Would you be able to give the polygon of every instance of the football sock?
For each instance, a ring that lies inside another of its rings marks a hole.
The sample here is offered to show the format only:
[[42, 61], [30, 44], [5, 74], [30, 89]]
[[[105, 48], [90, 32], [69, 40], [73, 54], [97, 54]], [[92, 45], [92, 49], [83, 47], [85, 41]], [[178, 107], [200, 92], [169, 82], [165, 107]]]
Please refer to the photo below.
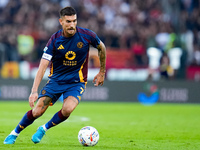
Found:
[[33, 123], [36, 118], [33, 117], [32, 110], [29, 110], [23, 117], [17, 126], [14, 131], [18, 134], [24, 129], [28, 126]]
[[48, 130], [44, 124], [43, 126], [42, 126], [45, 131], [47, 131]]
[[18, 136], [19, 134], [14, 131], [16, 130], [14, 130], [9, 134]]
[[[69, 116], [67, 117], [63, 116], [63, 114], [61, 112], [62, 109], [54, 115], [50, 121], [45, 124], [46, 130], [46, 131], [50, 128], [57, 125], [58, 124], [66, 120]], [[45, 131], [45, 128], [44, 129]]]

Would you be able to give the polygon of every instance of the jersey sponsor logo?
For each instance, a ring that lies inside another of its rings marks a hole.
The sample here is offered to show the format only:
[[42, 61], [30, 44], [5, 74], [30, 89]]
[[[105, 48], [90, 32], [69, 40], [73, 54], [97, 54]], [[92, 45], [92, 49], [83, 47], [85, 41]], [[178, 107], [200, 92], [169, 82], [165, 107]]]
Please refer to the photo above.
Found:
[[61, 44], [57, 49], [59, 50], [64, 49], [63, 45]]
[[63, 60], [63, 65], [68, 66], [73, 66], [77, 65], [77, 61], [69, 61]]
[[69, 60], [71, 60], [75, 59], [76, 55], [76, 53], [72, 51], [68, 51], [65, 55], [65, 58]]
[[77, 45], [78, 48], [82, 48], [83, 47], [83, 43], [82, 42], [78, 42]]
[[52, 57], [52, 56], [46, 53], [43, 53], [42, 58], [46, 59], [50, 61]]
[[68, 66], [73, 66], [77, 65], [77, 61], [74, 61], [74, 60], [76, 57], [76, 53], [72, 51], [68, 51], [65, 55], [65, 58], [68, 60], [63, 60], [63, 65]]

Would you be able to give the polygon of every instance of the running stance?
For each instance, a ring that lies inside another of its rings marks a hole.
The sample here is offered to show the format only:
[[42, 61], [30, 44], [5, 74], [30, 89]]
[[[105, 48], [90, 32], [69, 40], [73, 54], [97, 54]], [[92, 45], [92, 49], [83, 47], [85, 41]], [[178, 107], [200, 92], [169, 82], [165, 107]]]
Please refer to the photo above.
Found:
[[[106, 50], [105, 46], [102, 42], [94, 32], [88, 29], [82, 28], [77, 26], [77, 14], [75, 9], [71, 7], [66, 7], [60, 10], [60, 17], [59, 21], [62, 27], [62, 29], [52, 35], [44, 49], [44, 52], [40, 62], [39, 68], [34, 80], [31, 93], [29, 97], [29, 104], [32, 109], [25, 113], [21, 120], [14, 130], [8, 135], [4, 141], [4, 144], [14, 144], [17, 138], [21, 131], [34, 122], [34, 120], [42, 116], [49, 106], [54, 104], [62, 94], [64, 99], [62, 107], [47, 123], [43, 125], [38, 128], [36, 133], [32, 137], [32, 141], [35, 143], [39, 143], [45, 134], [46, 131], [51, 128], [66, 120], [77, 106], [81, 99], [82, 94], [84, 93], [87, 82], [88, 62], [88, 58], [90, 45], [97, 48], [100, 61], [100, 70], [98, 74], [93, 78], [94, 86], [103, 85], [104, 81], [106, 57]], [[50, 64], [50, 70], [49, 79], [46, 85], [42, 89], [38, 96], [38, 88], [46, 70]], [[36, 105], [33, 103], [37, 101]]]

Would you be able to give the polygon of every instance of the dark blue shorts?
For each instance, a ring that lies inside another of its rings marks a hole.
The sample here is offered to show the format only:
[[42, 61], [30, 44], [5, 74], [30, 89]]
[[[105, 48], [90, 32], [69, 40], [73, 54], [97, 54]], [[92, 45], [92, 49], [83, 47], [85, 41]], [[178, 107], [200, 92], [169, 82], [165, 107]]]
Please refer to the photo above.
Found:
[[77, 98], [78, 102], [80, 102], [82, 95], [84, 92], [86, 87], [86, 83], [78, 82], [80, 83], [72, 83], [68, 84], [64, 83], [58, 83], [54, 81], [50, 80], [49, 80], [45, 86], [44, 86], [40, 92], [38, 99], [42, 97], [47, 96], [51, 98], [52, 98], [52, 104], [54, 104], [59, 98], [63, 93], [63, 99], [67, 98], [68, 96], [72, 96], [76, 98]]

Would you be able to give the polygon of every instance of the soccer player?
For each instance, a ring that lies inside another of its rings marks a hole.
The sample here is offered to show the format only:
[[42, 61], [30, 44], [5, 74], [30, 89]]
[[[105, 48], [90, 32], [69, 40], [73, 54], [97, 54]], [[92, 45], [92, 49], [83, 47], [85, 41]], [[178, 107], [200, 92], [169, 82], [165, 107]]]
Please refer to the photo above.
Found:
[[[90, 45], [98, 49], [98, 53], [100, 61], [100, 70], [98, 74], [93, 78], [94, 86], [103, 85], [104, 81], [106, 58], [106, 49], [103, 43], [94, 32], [88, 29], [82, 28], [77, 26], [77, 19], [76, 10], [72, 7], [66, 7], [60, 10], [60, 17], [59, 21], [62, 27], [62, 29], [52, 35], [45, 48], [44, 47], [44, 52], [40, 62], [39, 68], [34, 80], [31, 92], [29, 98], [29, 104], [32, 109], [27, 112], [13, 131], [8, 135], [4, 141], [4, 144], [14, 144], [17, 138], [21, 131], [34, 122], [34, 120], [42, 116], [49, 106], [54, 104], [62, 94], [64, 101], [61, 110], [56, 113], [47, 123], [39, 127], [34, 135], [33, 135], [31, 140], [35, 143], [39, 143], [45, 134], [46, 131], [51, 128], [66, 120], [79, 103], [82, 95], [85, 89], [87, 82], [88, 63], [88, 59], [89, 49]], [[50, 70], [49, 79], [47, 83], [43, 88], [38, 95], [38, 88], [40, 83], [49, 64], [50, 62]], [[34, 102], [38, 100], [35, 107]]]

